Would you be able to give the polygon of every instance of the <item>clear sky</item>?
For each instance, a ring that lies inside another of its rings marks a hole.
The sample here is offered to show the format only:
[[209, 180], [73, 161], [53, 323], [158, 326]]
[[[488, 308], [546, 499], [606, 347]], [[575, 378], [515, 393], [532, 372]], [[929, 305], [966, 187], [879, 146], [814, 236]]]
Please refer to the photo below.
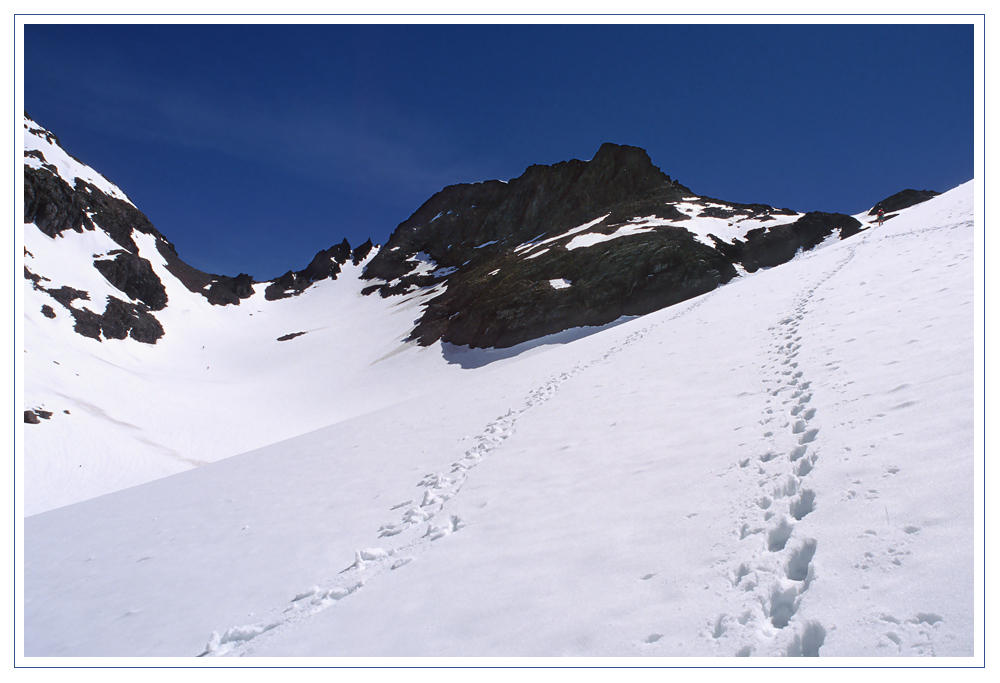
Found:
[[796, 209], [855, 213], [904, 188], [945, 191], [974, 177], [973, 25], [300, 25], [25, 25], [24, 106], [31, 117], [60, 137], [63, 147], [120, 186], [192, 266], [230, 276], [244, 271], [263, 281], [306, 266], [315, 253], [347, 238], [353, 247], [369, 238], [379, 244], [429, 197], [448, 184], [517, 177], [531, 164], [590, 158], [604, 141], [644, 147], [659, 168], [697, 193], [731, 201], [764, 203]]

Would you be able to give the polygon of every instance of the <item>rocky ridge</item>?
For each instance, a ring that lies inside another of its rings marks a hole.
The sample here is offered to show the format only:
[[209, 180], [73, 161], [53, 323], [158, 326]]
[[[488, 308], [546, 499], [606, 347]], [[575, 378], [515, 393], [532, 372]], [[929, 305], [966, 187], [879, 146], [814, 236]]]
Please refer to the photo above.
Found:
[[[205, 273], [185, 263], [179, 256], [174, 245], [162, 235], [121, 190], [63, 149], [57, 136], [40, 126], [24, 114], [24, 224], [33, 224], [45, 235], [55, 239], [66, 232], [103, 231], [121, 248], [93, 255], [92, 265], [121, 296], [108, 296], [101, 315], [74, 302], [90, 301], [89, 292], [68, 285], [48, 286], [59, 274], [34, 272], [26, 261], [24, 275], [34, 289], [45, 292], [72, 316], [77, 333], [96, 340], [130, 338], [143, 343], [154, 343], [166, 333], [154, 314], [167, 306], [168, 299], [164, 285], [153, 269], [149, 260], [141, 255], [136, 239], [136, 233], [150, 235], [169, 272], [189, 290], [203, 296], [213, 305], [236, 305], [253, 294], [256, 282], [250, 274], [241, 273], [235, 277]], [[335, 279], [347, 259], [362, 260], [373, 248], [370, 240], [353, 251], [345, 239], [341, 244], [319, 253], [304, 271], [290, 271], [267, 287], [268, 299], [275, 299], [299, 294], [316, 281], [327, 278]], [[49, 319], [57, 316], [52, 306], [46, 306], [42, 311]]]
[[[74, 317], [76, 332], [95, 340], [126, 338], [153, 344], [166, 333], [154, 314], [168, 306], [166, 289], [137, 245], [136, 233], [149, 235], [172, 276], [214, 305], [238, 305], [264, 283], [268, 302], [300, 295], [318, 281], [336, 278], [348, 260], [356, 265], [370, 257], [362, 277], [372, 282], [363, 293], [385, 297], [418, 293], [427, 294], [409, 339], [427, 346], [439, 340], [468, 347], [508, 347], [571, 328], [606, 324], [624, 316], [641, 315], [708, 292], [743, 273], [781, 264], [827, 240], [846, 238], [866, 228], [858, 219], [843, 214], [797, 211], [760, 204], [732, 203], [697, 194], [661, 171], [641, 148], [605, 143], [590, 160], [531, 166], [517, 179], [448, 186], [430, 198], [393, 232], [383, 249], [368, 241], [353, 250], [346, 239], [316, 254], [306, 267], [261, 284], [245, 273], [234, 276], [207, 274], [183, 262], [174, 247], [117, 187], [62, 149], [56, 136], [25, 116], [24, 219], [53, 239], [65, 232], [104, 231], [119, 248], [94, 255], [92, 266], [121, 296], [107, 295], [102, 314], [80, 304], [91, 301], [89, 292], [33, 270], [27, 250], [23, 276]], [[936, 192], [907, 190], [882, 201], [871, 210], [897, 211], [934, 196]], [[50, 319], [58, 314], [48, 304], [41, 311]]]
[[830, 237], [846, 238], [864, 228], [858, 220], [846, 215], [815, 212], [804, 214], [759, 204], [730, 203], [697, 195], [653, 165], [647, 153], [639, 148], [605, 143], [591, 161], [572, 160], [549, 166], [532, 166], [514, 180], [450, 186], [432, 197], [396, 230], [367, 267], [364, 277], [375, 282], [365, 292], [391, 296], [431, 287], [436, 295], [427, 304], [410, 337], [425, 346], [438, 340], [475, 347], [507, 347], [573, 327], [601, 325], [623, 316], [641, 315], [710, 291], [744, 272], [779, 265]]

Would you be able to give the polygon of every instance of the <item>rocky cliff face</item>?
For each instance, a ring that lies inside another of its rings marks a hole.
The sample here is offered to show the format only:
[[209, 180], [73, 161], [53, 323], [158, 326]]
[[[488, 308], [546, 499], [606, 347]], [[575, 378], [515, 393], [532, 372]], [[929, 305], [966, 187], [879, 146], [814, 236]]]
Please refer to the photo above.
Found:
[[[642, 149], [608, 143], [588, 162], [573, 160], [549, 166], [533, 166], [517, 179], [449, 187], [435, 195], [399, 226], [366, 270], [365, 277], [375, 282], [366, 292], [390, 296], [435, 286], [440, 292], [425, 307], [411, 337], [425, 346], [437, 340], [476, 347], [507, 347], [572, 327], [605, 324], [625, 315], [640, 315], [705, 293], [737, 276], [738, 266], [749, 272], [787, 262], [801, 249], [811, 249], [836, 231], [843, 239], [861, 229], [860, 221], [845, 215], [816, 213], [801, 215], [789, 209], [729, 203], [698, 196], [656, 167]], [[732, 242], [710, 233], [709, 229], [726, 232]]]

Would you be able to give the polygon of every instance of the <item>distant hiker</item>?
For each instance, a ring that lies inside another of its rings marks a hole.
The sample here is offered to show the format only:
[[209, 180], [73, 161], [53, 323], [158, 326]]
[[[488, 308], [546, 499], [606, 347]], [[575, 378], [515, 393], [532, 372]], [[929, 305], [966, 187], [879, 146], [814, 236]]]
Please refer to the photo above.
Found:
[[883, 208], [879, 208], [877, 216], [878, 221], [878, 225], [881, 226], [883, 222], [884, 214]]

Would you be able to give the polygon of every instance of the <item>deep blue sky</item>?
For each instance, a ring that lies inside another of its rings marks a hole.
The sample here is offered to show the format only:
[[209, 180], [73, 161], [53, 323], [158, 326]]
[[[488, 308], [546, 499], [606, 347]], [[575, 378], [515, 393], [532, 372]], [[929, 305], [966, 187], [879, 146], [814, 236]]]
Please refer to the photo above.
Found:
[[393, 229], [446, 184], [518, 177], [530, 164], [590, 158], [604, 141], [643, 146], [657, 166], [698, 193], [736, 202], [758, 202], [797, 209], [855, 213], [904, 188], [947, 190], [973, 177], [973, 27], [969, 25], [462, 26], [224, 25], [25, 25], [25, 110], [61, 138], [64, 148], [118, 184], [192, 265], [209, 272], [269, 279], [306, 266], [316, 252], [343, 240], [384, 242]]

